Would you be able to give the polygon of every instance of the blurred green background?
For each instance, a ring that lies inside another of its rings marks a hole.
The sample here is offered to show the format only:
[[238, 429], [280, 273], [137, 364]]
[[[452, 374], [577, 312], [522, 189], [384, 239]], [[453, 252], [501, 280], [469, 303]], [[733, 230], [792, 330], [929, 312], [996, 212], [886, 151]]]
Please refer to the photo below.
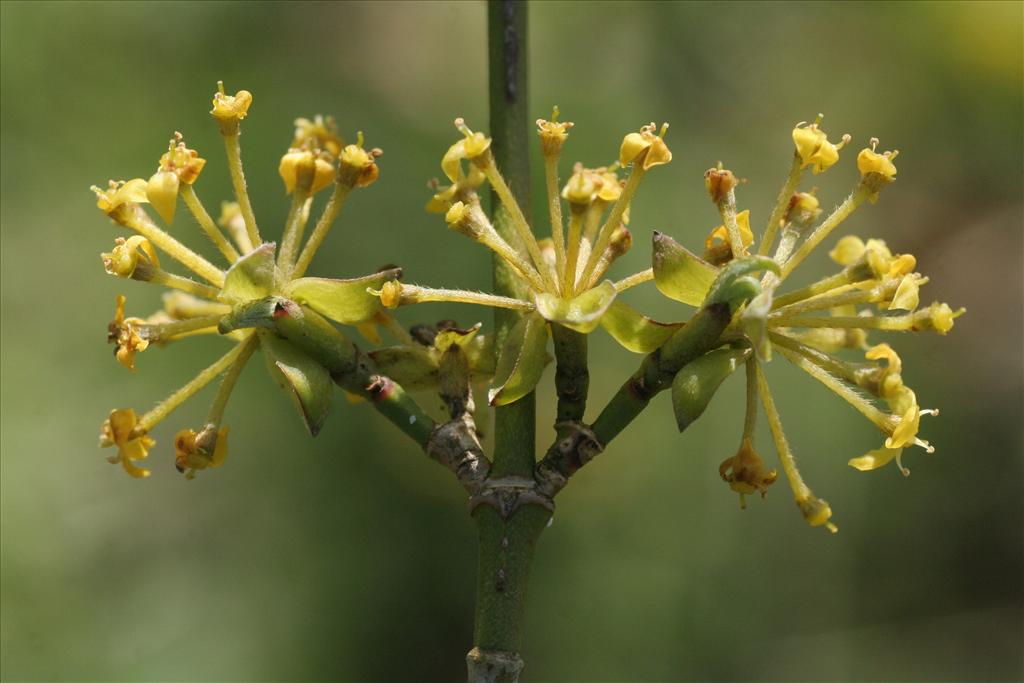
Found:
[[[160, 289], [107, 277], [97, 258], [118, 233], [95, 208], [89, 184], [150, 174], [175, 129], [210, 161], [197, 190], [212, 210], [231, 193], [219, 135], [207, 112], [216, 79], [256, 95], [241, 142], [255, 207], [265, 234], [275, 235], [288, 207], [276, 169], [296, 116], [334, 113], [348, 138], [358, 129], [385, 151], [380, 182], [353, 197], [311, 272], [346, 278], [392, 261], [405, 266], [407, 282], [489, 289], [489, 258], [421, 209], [457, 115], [486, 128], [485, 7], [479, 3], [2, 3], [2, 677], [7, 680], [458, 680], [471, 639], [477, 542], [460, 487], [367, 408], [336, 399], [336, 413], [313, 441], [257, 360], [247, 370], [230, 404], [231, 454], [226, 466], [187, 483], [173, 470], [172, 434], [204, 417], [210, 391], [157, 428], [150, 480], [132, 481], [95, 446], [98, 427], [112, 407], [146, 408], [208, 363], [223, 343], [206, 337], [144, 353], [133, 376], [115, 363], [104, 339], [116, 293], [125, 292], [133, 315], [156, 308]], [[649, 121], [670, 121], [674, 161], [647, 179], [632, 212], [636, 247], [612, 272], [617, 278], [646, 266], [650, 229], [661, 229], [695, 249], [717, 220], [700, 175], [719, 159], [748, 181], [739, 196], [760, 226], [789, 166], [792, 124], [826, 111], [825, 129], [900, 149], [899, 181], [841, 231], [883, 238], [933, 279], [922, 296], [969, 308], [949, 337], [903, 335], [895, 340], [922, 405], [943, 410], [921, 430], [939, 450], [908, 453], [909, 479], [892, 468], [861, 474], [844, 463], [879, 444], [878, 431], [812, 380], [779, 360], [767, 369], [807, 482], [834, 508], [837, 536], [805, 525], [782, 482], [743, 512], [717, 473], [718, 462], [736, 452], [742, 419], [742, 379], [729, 381], [704, 418], [680, 438], [664, 396], [566, 490], [537, 555], [525, 636], [526, 680], [1020, 680], [1022, 671], [1022, 119], [1022, 3], [714, 4], [544, 2], [531, 7], [531, 112], [544, 117], [554, 103], [575, 123], [563, 170], [577, 158], [593, 166], [613, 159], [623, 134]], [[592, 408], [598, 408], [640, 360], [593, 334]], [[851, 150], [829, 174], [812, 178], [826, 206], [838, 202], [857, 178]], [[466, 307], [422, 306], [399, 312], [406, 323], [452, 317], [469, 324], [490, 314]], [[630, 294], [630, 303], [664, 317], [682, 314], [647, 285]], [[551, 369], [541, 384], [539, 436], [546, 446], [553, 411]], [[204, 240], [182, 210], [174, 232], [194, 246]], [[807, 281], [831, 268], [822, 250], [800, 274]], [[758, 441], [769, 463], [776, 462], [766, 431]], [[533, 205], [544, 215], [538, 174]]]

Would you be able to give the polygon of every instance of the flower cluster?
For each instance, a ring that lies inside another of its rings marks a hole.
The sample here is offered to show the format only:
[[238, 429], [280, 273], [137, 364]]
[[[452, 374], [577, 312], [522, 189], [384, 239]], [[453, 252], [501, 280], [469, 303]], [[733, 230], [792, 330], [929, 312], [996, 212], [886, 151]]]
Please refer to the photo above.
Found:
[[[848, 461], [859, 470], [874, 470], [894, 460], [902, 474], [909, 474], [901, 459], [904, 448], [916, 445], [932, 453], [930, 444], [918, 436], [921, 416], [939, 413], [919, 406], [915, 392], [902, 382], [902, 360], [888, 343], [869, 343], [871, 331], [930, 331], [945, 335], [964, 311], [938, 302], [920, 307], [920, 289], [929, 279], [915, 271], [917, 260], [910, 254], [894, 254], [882, 240], [843, 236], [829, 254], [840, 270], [805, 287], [783, 292], [782, 285], [793, 272], [863, 201], [876, 202], [882, 189], [896, 179], [895, 152], [878, 153], [876, 138], [856, 157], [860, 178], [850, 195], [824, 218], [815, 193], [797, 191], [805, 168], [821, 174], [839, 160], [839, 151], [851, 138], [845, 134], [839, 144], [832, 144], [820, 126], [821, 117], [812, 124], [798, 124], [792, 133], [795, 149], [791, 170], [756, 247], [748, 210], [737, 212], [735, 174], [718, 166], [704, 176], [709, 195], [720, 211], [723, 224], [710, 231], [702, 259], [664, 235], [655, 235], [654, 281], [663, 294], [684, 303], [698, 306], [720, 267], [737, 259], [770, 257], [769, 270], [760, 281], [751, 283], [752, 298], [736, 314], [720, 340], [730, 352], [715, 351], [680, 371], [672, 390], [681, 427], [702, 410], [711, 395], [692, 392], [692, 386], [715, 386], [742, 362], [747, 372], [747, 414], [739, 452], [721, 463], [720, 475], [741, 498], [756, 491], [763, 495], [776, 477], [775, 470], [767, 471], [753, 447], [754, 425], [761, 400], [785, 476], [808, 523], [835, 531], [829, 505], [811, 492], [798, 471], [762, 367], [774, 350], [858, 410], [884, 434], [882, 447]], [[843, 352], [861, 353], [862, 360], [844, 358]]]
[[[673, 157], [664, 139], [668, 126], [648, 125], [622, 139], [618, 161], [606, 167], [586, 168], [577, 162], [567, 183], [559, 188], [558, 168], [561, 152], [573, 123], [559, 121], [556, 107], [551, 119], [537, 121], [544, 162], [551, 236], [538, 238], [494, 161], [490, 137], [470, 130], [461, 118], [454, 122], [463, 137], [447, 150], [440, 165], [451, 184], [443, 188], [434, 184], [435, 193], [426, 206], [429, 212], [444, 213], [448, 227], [492, 249], [518, 278], [518, 297], [505, 297], [471, 291], [433, 288], [390, 281], [378, 294], [387, 308], [427, 301], [451, 301], [511, 309], [524, 313], [501, 349], [489, 398], [493, 406], [514, 402], [534, 389], [547, 361], [546, 347], [551, 325], [586, 334], [601, 326], [626, 349], [643, 354], [658, 348], [679, 325], [658, 323], [638, 313], [616, 297], [620, 292], [653, 279], [651, 268], [616, 281], [604, 278], [614, 261], [629, 250], [633, 242], [628, 226], [630, 205], [645, 175], [651, 168], [669, 163]], [[484, 211], [477, 190], [486, 181], [495, 192], [513, 227], [512, 239], [504, 238]], [[627, 180], [620, 180], [618, 170], [632, 168]], [[569, 209], [567, 225], [563, 212], [562, 199]]]
[[[905, 448], [934, 449], [919, 434], [921, 418], [938, 412], [920, 407], [916, 394], [903, 380], [903, 360], [889, 344], [868, 340], [875, 331], [949, 331], [962, 311], [938, 302], [921, 306], [921, 289], [927, 282], [914, 256], [895, 252], [882, 240], [844, 236], [829, 253], [838, 270], [795, 290], [783, 288], [790, 276], [862, 203], [876, 203], [883, 188], [895, 181], [897, 152], [880, 152], [875, 138], [855, 158], [860, 177], [850, 194], [826, 216], [814, 191], [799, 189], [807, 168], [819, 175], [837, 164], [850, 136], [831, 143], [819, 119], [792, 129], [794, 151], [789, 173], [760, 233], [750, 210], [737, 207], [738, 177], [720, 164], [704, 173], [704, 185], [722, 220], [707, 233], [699, 256], [661, 232], [654, 232], [651, 267], [615, 281], [606, 277], [615, 261], [632, 247], [631, 206], [646, 173], [673, 160], [665, 139], [668, 126], [646, 125], [624, 136], [613, 164], [591, 168], [577, 162], [564, 186], [559, 179], [560, 156], [574, 124], [552, 117], [536, 121], [544, 165], [550, 235], [538, 236], [497, 166], [490, 137], [455, 119], [460, 136], [441, 157], [447, 186], [434, 181], [426, 210], [443, 215], [448, 227], [493, 250], [513, 279], [508, 296], [401, 283], [397, 267], [345, 281], [304, 276], [351, 191], [376, 182], [380, 149], [365, 149], [361, 132], [355, 144], [343, 143], [331, 118], [297, 119], [293, 140], [280, 161], [279, 174], [292, 201], [279, 244], [263, 242], [246, 188], [239, 143], [241, 124], [254, 100], [246, 90], [229, 97], [220, 86], [211, 110], [222, 135], [237, 201], [223, 204], [220, 221], [214, 222], [194, 191], [207, 162], [176, 133], [152, 176], [95, 188], [98, 208], [129, 232], [101, 257], [108, 274], [167, 287], [163, 310], [144, 318], [126, 316], [124, 296], [119, 296], [108, 333], [118, 363], [135, 372], [140, 352], [197, 334], [216, 334], [232, 342], [231, 350], [145, 414], [117, 408], [102, 426], [101, 445], [118, 448], [111, 460], [137, 478], [150, 474], [138, 464], [154, 445], [151, 429], [216, 377], [223, 377], [207, 419], [197, 430], [183, 429], [174, 440], [176, 467], [190, 478], [199, 470], [220, 465], [227, 455], [226, 404], [240, 373], [256, 349], [263, 352], [273, 377], [295, 400], [310, 432], [317, 433], [326, 417], [334, 382], [374, 400], [378, 409], [477, 492], [488, 467], [475, 433], [471, 380], [494, 376], [487, 398], [492, 405], [507, 405], [533, 392], [547, 363], [549, 337], [554, 337], [559, 399], [558, 442], [537, 465], [537, 490], [552, 497], [572, 474], [645, 407], [653, 395], [669, 386], [680, 431], [699, 418], [723, 381], [743, 365], [746, 375], [745, 419], [739, 450], [720, 464], [720, 477], [741, 497], [766, 493], [779, 477], [754, 448], [757, 416], [763, 408], [782, 471], [807, 522], [834, 530], [831, 507], [808, 488], [798, 470], [762, 366], [777, 354], [804, 371], [866, 417], [884, 436], [880, 447], [848, 461], [857, 470], [874, 470], [894, 461], [902, 474]], [[639, 369], [590, 426], [583, 422], [587, 390], [586, 336], [600, 326], [629, 351], [647, 354]], [[452, 301], [512, 310], [520, 314], [495, 354], [494, 338], [447, 322], [403, 330], [388, 309], [428, 301]], [[698, 309], [687, 324], [655, 322], [622, 302], [620, 292], [651, 281], [664, 296]], [[228, 265], [223, 269], [184, 245], [151, 219], [146, 204], [170, 227], [180, 198]], [[438, 389], [452, 419], [439, 427], [403, 393], [408, 389]], [[363, 354], [328, 321], [355, 326], [365, 337], [379, 344], [378, 326], [384, 325], [400, 344]], [[314, 196], [334, 188], [309, 236], [304, 239]], [[484, 212], [478, 191], [486, 183], [500, 201], [493, 217]], [[192, 272], [188, 277], [163, 269], [168, 258]]]
[[[366, 287], [379, 287], [401, 275], [396, 268], [349, 280], [304, 277], [307, 270], [352, 189], [371, 185], [380, 173], [376, 162], [381, 150], [364, 148], [361, 133], [355, 144], [344, 145], [332, 118], [298, 119], [292, 144], [281, 160], [279, 172], [292, 201], [280, 243], [263, 242], [247, 191], [240, 153], [241, 122], [247, 115], [254, 97], [246, 90], [227, 96], [221, 83], [211, 110], [224, 139], [229, 169], [237, 201], [223, 204], [220, 220], [215, 223], [194, 189], [207, 162], [176, 133], [151, 178], [111, 182], [107, 188], [93, 187], [100, 210], [131, 235], [117, 238], [111, 252], [102, 254], [104, 269], [116, 277], [165, 286], [164, 309], [144, 318], [125, 316], [125, 296], [119, 296], [108, 336], [120, 364], [135, 372], [138, 355], [150, 347], [201, 334], [216, 334], [233, 344], [229, 351], [151, 410], [139, 416], [133, 409], [114, 409], [102, 426], [100, 445], [118, 449], [109, 459], [137, 478], [151, 473], [139, 466], [155, 443], [149, 432], [180, 405], [218, 377], [223, 377], [206, 420], [197, 430], [183, 428], [174, 439], [176, 468], [190, 478], [199, 470], [220, 465], [226, 457], [228, 428], [222, 424], [227, 401], [244, 366], [256, 350], [262, 350], [272, 375], [294, 397], [312, 434], [319, 430], [331, 400], [331, 379], [323, 367], [284, 339], [256, 323], [255, 313], [279, 296], [298, 303], [310, 314], [356, 326], [367, 335], [375, 335], [375, 325], [384, 324], [406, 338]], [[170, 229], [174, 221], [179, 197], [228, 265], [220, 267], [173, 237], [168, 229], [160, 227], [145, 209], [148, 203]], [[322, 214], [303, 244], [314, 195], [329, 187], [333, 188]], [[188, 277], [165, 270], [160, 253], [192, 273]]]

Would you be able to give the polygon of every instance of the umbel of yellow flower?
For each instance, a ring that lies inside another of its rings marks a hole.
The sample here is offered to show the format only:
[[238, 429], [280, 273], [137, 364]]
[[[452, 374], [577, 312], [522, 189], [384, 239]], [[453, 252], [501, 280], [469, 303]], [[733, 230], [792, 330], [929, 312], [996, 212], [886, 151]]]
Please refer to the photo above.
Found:
[[[230, 97], [219, 83], [212, 113], [223, 135], [230, 174], [237, 201], [221, 213], [227, 235], [216, 224], [197, 195], [194, 187], [206, 163], [176, 132], [150, 181], [139, 179], [111, 183], [106, 190], [94, 187], [98, 207], [116, 224], [134, 234], [116, 239], [113, 250], [101, 255], [106, 272], [114, 276], [168, 287], [164, 310], [144, 318], [125, 316], [125, 296], [118, 296], [113, 320], [107, 328], [118, 363], [134, 371], [138, 354], [150, 348], [201, 334], [218, 335], [231, 345], [230, 350], [149, 411], [139, 416], [131, 409], [115, 409], [102, 427], [101, 446], [118, 448], [111, 459], [136, 478], [150, 473], [134, 464], [145, 458], [155, 442], [148, 433], [185, 401], [215, 379], [222, 378], [205, 423], [200, 431], [181, 430], [175, 440], [176, 466], [191, 479], [198, 470], [220, 466], [227, 454], [227, 427], [222, 425], [226, 405], [241, 371], [256, 350], [263, 352], [271, 373], [294, 400], [309, 430], [314, 434], [321, 428], [332, 398], [331, 374], [316, 360], [264, 327], [254, 329], [254, 312], [272, 300], [287, 301], [297, 315], [314, 316], [333, 331], [327, 319], [375, 333], [371, 325], [382, 324], [402, 334], [376, 298], [365, 291], [398, 277], [401, 271], [393, 268], [349, 281], [304, 276], [353, 188], [370, 186], [379, 174], [376, 161], [381, 151], [364, 149], [361, 133], [356, 144], [342, 147], [332, 119], [299, 119], [293, 144], [280, 163], [281, 174], [292, 200], [280, 245], [262, 241], [243, 173], [239, 143], [241, 122], [247, 115], [253, 96], [244, 90]], [[217, 265], [186, 246], [156, 224], [144, 207], [148, 202], [168, 224], [172, 222], [179, 197], [216, 247], [226, 265]], [[307, 238], [306, 231], [313, 194], [332, 185], [331, 197]], [[190, 272], [186, 275], [166, 271], [158, 252]]]
[[[895, 153], [876, 153], [876, 138], [856, 157], [861, 179], [848, 197], [823, 219], [817, 196], [798, 191], [803, 171], [809, 167], [817, 174], [836, 164], [849, 135], [838, 146], [829, 143], [818, 118], [813, 124], [798, 124], [793, 132], [795, 151], [791, 170], [757, 244], [750, 210], [737, 211], [735, 175], [720, 166], [707, 172], [704, 183], [722, 218], [722, 224], [710, 231], [702, 259], [661, 233], [655, 234], [653, 276], [659, 291], [682, 303], [699, 306], [722, 268], [756, 248], [755, 258], [770, 257], [775, 267], [758, 282], [748, 283], [755, 295], [737, 312], [720, 340], [726, 349], [753, 349], [745, 363], [748, 380], [746, 420], [741, 451], [721, 464], [720, 474], [741, 495], [764, 490], [770, 479], [751, 446], [759, 398], [769, 422], [782, 467], [801, 513], [810, 524], [834, 530], [831, 507], [811, 492], [800, 476], [762, 367], [770, 359], [773, 349], [852, 406], [884, 434], [883, 447], [849, 460], [850, 465], [862, 471], [877, 469], [894, 460], [902, 473], [910, 472], [902, 464], [903, 449], [916, 445], [931, 453], [934, 448], [919, 436], [921, 416], [938, 414], [936, 410], [920, 408], [915, 392], [903, 383], [903, 361], [887, 343], [868, 347], [868, 336], [876, 331], [933, 331], [946, 335], [962, 311], [937, 302], [919, 311], [920, 289], [929, 279], [914, 271], [918, 261], [910, 254], [894, 254], [882, 240], [845, 236], [829, 254], [841, 269], [809, 285], [783, 292], [782, 285], [807, 256], [865, 201], [875, 202], [881, 190], [896, 178]], [[682, 370], [672, 388], [680, 427], [694, 419], [684, 392], [696, 361]], [[846, 350], [864, 352], [863, 361], [842, 357]], [[736, 367], [735, 363], [716, 375], [714, 386]]]
[[[589, 170], [578, 164], [564, 189], [559, 189], [558, 162], [572, 122], [559, 122], [557, 107], [551, 120], [537, 120], [545, 170], [551, 236], [538, 239], [496, 165], [491, 150], [491, 138], [469, 129], [461, 118], [454, 123], [463, 136], [444, 153], [440, 167], [452, 185], [437, 189], [426, 209], [444, 214], [448, 227], [485, 245], [500, 257], [519, 281], [519, 297], [504, 297], [467, 291], [431, 288], [392, 282], [378, 292], [387, 307], [431, 301], [452, 301], [512, 309], [524, 314], [503, 346], [489, 398], [493, 405], [509, 404], [533, 390], [547, 361], [546, 347], [549, 332], [559, 328], [584, 335], [601, 326], [626, 348], [636, 352], [649, 352], [661, 344], [678, 326], [658, 323], [642, 316], [616, 298], [619, 292], [652, 279], [650, 269], [616, 281], [603, 279], [613, 262], [630, 248], [632, 239], [627, 226], [630, 205], [644, 175], [653, 167], [669, 163], [672, 155], [664, 140], [667, 123], [658, 134], [654, 123], [624, 137], [619, 150], [619, 165], [631, 168], [625, 184], [620, 181], [615, 166]], [[513, 229], [512, 240], [501, 235], [483, 209], [476, 189], [486, 180], [497, 195]], [[569, 207], [569, 221], [564, 220], [563, 197]]]

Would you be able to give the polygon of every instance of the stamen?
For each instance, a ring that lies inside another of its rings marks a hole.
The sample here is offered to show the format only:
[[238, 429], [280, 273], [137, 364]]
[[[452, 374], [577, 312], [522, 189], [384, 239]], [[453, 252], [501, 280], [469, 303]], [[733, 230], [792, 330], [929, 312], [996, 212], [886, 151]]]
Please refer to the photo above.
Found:
[[454, 120], [454, 124], [457, 130], [459, 130], [464, 136], [468, 138], [473, 135], [473, 131], [468, 127], [462, 117], [458, 117]]

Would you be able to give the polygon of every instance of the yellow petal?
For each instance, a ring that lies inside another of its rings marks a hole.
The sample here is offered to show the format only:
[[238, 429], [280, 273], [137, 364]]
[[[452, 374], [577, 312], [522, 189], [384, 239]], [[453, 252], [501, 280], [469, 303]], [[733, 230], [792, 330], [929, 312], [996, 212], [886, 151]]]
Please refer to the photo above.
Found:
[[850, 459], [847, 464], [861, 471], [869, 471], [883, 467], [902, 453], [902, 448], [882, 448], [873, 450], [859, 457]]
[[168, 225], [173, 224], [179, 185], [178, 175], [170, 171], [158, 171], [148, 181], [146, 192], [147, 198], [157, 212]]
[[651, 142], [640, 133], [630, 133], [624, 137], [623, 141], [620, 147], [619, 161], [620, 165], [625, 166], [631, 163], [642, 153], [650, 147]]
[[885, 181], [892, 181], [897, 174], [897, 170], [891, 159], [895, 157], [894, 153], [888, 152], [880, 154], [869, 148], [865, 148], [858, 154], [857, 161], [858, 169], [863, 177], [871, 173], [876, 173], [882, 176]]
[[840, 265], [845, 266], [851, 265], [860, 259], [864, 254], [866, 247], [864, 242], [858, 237], [850, 235], [844, 237], [839, 240], [834, 249], [829, 252], [829, 256], [832, 260]]

